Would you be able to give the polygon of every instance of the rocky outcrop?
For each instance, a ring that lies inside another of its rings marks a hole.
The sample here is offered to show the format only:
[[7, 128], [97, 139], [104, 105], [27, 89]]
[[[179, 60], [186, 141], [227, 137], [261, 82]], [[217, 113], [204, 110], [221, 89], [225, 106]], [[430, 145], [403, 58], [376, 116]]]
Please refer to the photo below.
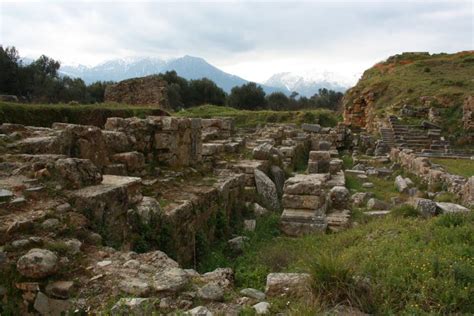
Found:
[[114, 102], [132, 105], [152, 105], [164, 109], [168, 109], [169, 106], [167, 94], [167, 83], [158, 76], [154, 75], [150, 76], [125, 80], [113, 85], [108, 85], [105, 90], [104, 99], [105, 102]]

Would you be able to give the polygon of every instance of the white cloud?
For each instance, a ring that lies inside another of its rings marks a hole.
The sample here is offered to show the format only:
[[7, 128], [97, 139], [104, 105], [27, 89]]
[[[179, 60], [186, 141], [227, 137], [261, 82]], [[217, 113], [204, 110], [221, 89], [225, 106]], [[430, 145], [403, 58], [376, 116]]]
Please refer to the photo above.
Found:
[[129, 56], [155, 56], [170, 57], [188, 54], [202, 57], [225, 70], [251, 80], [262, 81], [276, 72], [289, 71], [302, 72], [315, 69], [337, 73], [339, 77], [353, 81], [366, 68], [391, 55], [405, 51], [455, 52], [474, 48], [473, 32], [473, 1], [314, 1], [300, 2], [278, 1], [274, 2], [240, 1], [210, 2], [188, 1], [171, 2], [157, 1], [78, 1], [71, 2], [57, 1], [22, 1], [8, 2], [2, 1], [0, 9], [0, 44], [17, 46], [22, 55], [37, 56], [44, 54], [68, 63], [96, 64], [106, 59]]

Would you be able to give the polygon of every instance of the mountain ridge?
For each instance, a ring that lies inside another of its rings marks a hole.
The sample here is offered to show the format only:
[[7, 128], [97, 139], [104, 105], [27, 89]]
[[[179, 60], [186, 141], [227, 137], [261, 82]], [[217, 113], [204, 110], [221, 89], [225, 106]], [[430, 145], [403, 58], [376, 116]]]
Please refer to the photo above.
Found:
[[[133, 57], [108, 60], [94, 66], [76, 65], [64, 65], [59, 69], [60, 74], [83, 79], [87, 85], [96, 81], [121, 81], [127, 79], [151, 75], [173, 70], [177, 72], [179, 76], [183, 77], [188, 80], [200, 79], [205, 77], [213, 81], [226, 92], [229, 93], [233, 87], [242, 85], [251, 82], [238, 76], [223, 71], [208, 62], [204, 58], [187, 55], [181, 57], [169, 59], [164, 59], [156, 57]], [[317, 93], [319, 88], [326, 88], [338, 91], [344, 91], [345, 87], [336, 83], [327, 81], [306, 80], [300, 76], [299, 80], [300, 84], [296, 85], [288, 86], [283, 78], [277, 80], [276, 74], [263, 83], [258, 83], [264, 90], [268, 94], [275, 92], [282, 92], [289, 96], [293, 91], [297, 91], [300, 95], [309, 97]], [[272, 77], [274, 81], [269, 81]], [[291, 75], [295, 77], [298, 75]]]

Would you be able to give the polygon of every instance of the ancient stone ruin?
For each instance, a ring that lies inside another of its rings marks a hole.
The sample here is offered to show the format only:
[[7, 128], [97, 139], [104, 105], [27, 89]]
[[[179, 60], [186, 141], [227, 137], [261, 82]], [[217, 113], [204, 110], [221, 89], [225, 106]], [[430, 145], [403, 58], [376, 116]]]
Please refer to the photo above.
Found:
[[[236, 226], [255, 231], [258, 218], [273, 213], [280, 215], [280, 230], [289, 237], [351, 228], [353, 207], [367, 206], [369, 216], [381, 216], [390, 212], [390, 205], [360, 192], [353, 194], [346, 188], [346, 176], [353, 175], [365, 180], [370, 176], [388, 177], [393, 169], [364, 167], [362, 160], [353, 170], [345, 170], [340, 155], [342, 150], [362, 148], [370, 142], [355, 138], [344, 124], [329, 128], [314, 124], [271, 124], [253, 129], [238, 129], [231, 118], [205, 119], [156, 116], [144, 118], [109, 118], [103, 128], [55, 122], [50, 128], [5, 124], [0, 127], [0, 265], [21, 277], [11, 285], [22, 293], [23, 301], [18, 308], [21, 313], [31, 310], [48, 315], [74, 310], [95, 312], [109, 299], [121, 297], [113, 306], [113, 313], [146, 313], [158, 310], [164, 313], [182, 310], [201, 315], [213, 311], [236, 314], [247, 304], [257, 311], [267, 311], [270, 306], [266, 298], [292, 296], [307, 298], [311, 281], [309, 275], [297, 273], [272, 273], [268, 275], [265, 293], [252, 289], [243, 289], [231, 302], [224, 297], [233, 291], [233, 271], [225, 267], [201, 274], [190, 268], [195, 268], [205, 248], [223, 239], [236, 254], [243, 252], [247, 237], [234, 234]], [[443, 183], [468, 206], [473, 204], [474, 180], [450, 175], [431, 168], [427, 160], [406, 149], [392, 149], [390, 155], [374, 157], [385, 164], [391, 160], [431, 184]], [[427, 214], [435, 214], [441, 208], [465, 211], [461, 207], [417, 200], [415, 204]], [[396, 187], [408, 195], [414, 192], [413, 183], [403, 177], [397, 178]], [[367, 181], [363, 185], [369, 189], [373, 184]]]

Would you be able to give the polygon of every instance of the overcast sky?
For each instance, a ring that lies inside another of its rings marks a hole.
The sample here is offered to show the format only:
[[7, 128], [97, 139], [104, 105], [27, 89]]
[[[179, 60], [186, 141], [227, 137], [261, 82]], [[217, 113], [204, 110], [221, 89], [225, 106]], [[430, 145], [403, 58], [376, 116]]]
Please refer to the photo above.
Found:
[[64, 64], [76, 63], [92, 65], [108, 59], [135, 56], [178, 57], [186, 54], [201, 57], [224, 70], [250, 80], [263, 81], [274, 73], [287, 71], [296, 73], [330, 71], [349, 81], [354, 81], [363, 70], [391, 55], [405, 51], [451, 52], [474, 49], [474, 0], [460, 1], [307, 1], [303, 2], [277, 1], [235, 1], [208, 2], [186, 1], [175, 2], [149, 1], [10, 1], [0, 0], [0, 43], [5, 46], [16, 46], [22, 56], [35, 57], [44, 54], [59, 60]]

